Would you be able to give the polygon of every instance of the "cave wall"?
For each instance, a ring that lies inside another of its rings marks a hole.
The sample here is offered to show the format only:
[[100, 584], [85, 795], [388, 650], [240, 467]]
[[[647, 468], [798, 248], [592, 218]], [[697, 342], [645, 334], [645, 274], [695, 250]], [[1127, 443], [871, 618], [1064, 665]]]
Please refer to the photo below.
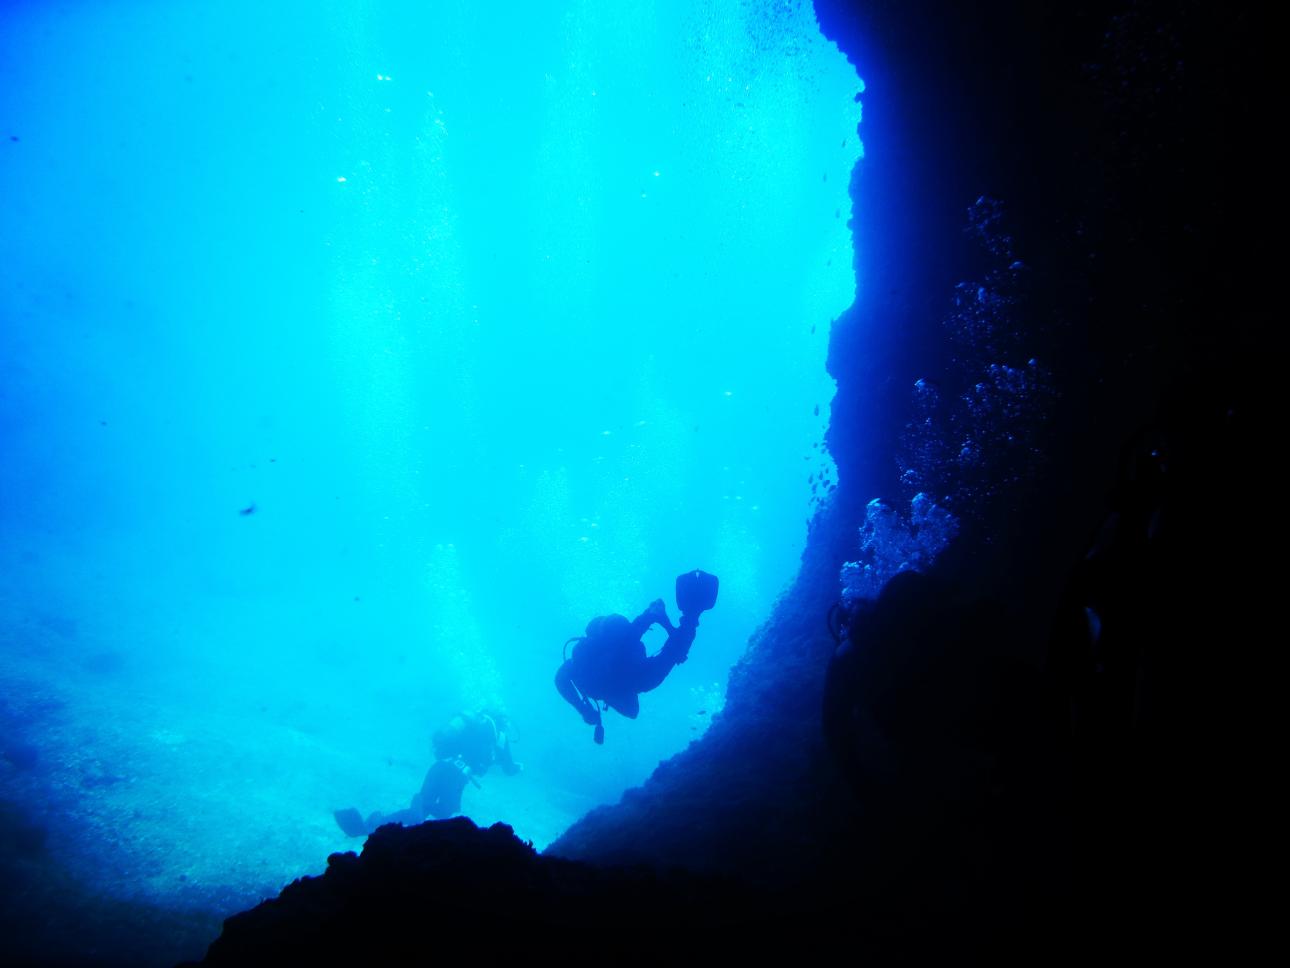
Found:
[[1053, 612], [1067, 574], [1096, 530], [1125, 437], [1148, 420], [1165, 388], [1197, 370], [1220, 382], [1251, 368], [1264, 325], [1258, 281], [1268, 256], [1246, 225], [1267, 186], [1258, 117], [1267, 94], [1257, 62], [1239, 54], [1259, 47], [1260, 26], [1251, 10], [1191, 3], [1100, 2], [1045, 6], [1010, 2], [979, 4], [816, 1], [821, 28], [851, 57], [866, 84], [861, 132], [867, 149], [851, 180], [859, 298], [833, 325], [828, 369], [838, 382], [827, 442], [839, 468], [839, 488], [813, 521], [800, 572], [731, 674], [726, 710], [702, 740], [661, 766], [643, 787], [576, 823], [549, 851], [563, 857], [685, 865], [785, 883], [810, 880], [839, 856], [836, 846], [864, 813], [824, 752], [818, 710], [832, 642], [824, 622], [869, 499], [900, 493], [898, 454], [915, 379], [953, 379], [958, 362], [942, 328], [955, 284], [982, 272], [982, 256], [965, 233], [967, 208], [982, 194], [999, 200], [1031, 276], [1027, 347], [1050, 367], [1057, 393], [1043, 430], [1044, 463], [1031, 479], [978, 510], [935, 571], [969, 593], [1004, 601], [1017, 622], [1019, 659], [1042, 670]]

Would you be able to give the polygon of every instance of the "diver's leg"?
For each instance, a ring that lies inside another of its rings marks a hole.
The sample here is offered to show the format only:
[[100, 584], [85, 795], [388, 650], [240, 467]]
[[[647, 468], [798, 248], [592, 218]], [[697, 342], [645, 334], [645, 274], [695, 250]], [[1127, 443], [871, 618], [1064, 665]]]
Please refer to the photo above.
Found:
[[407, 809], [387, 814], [376, 811], [364, 819], [355, 807], [334, 811], [333, 815], [338, 825], [347, 836], [356, 837], [369, 835], [379, 827], [391, 823], [409, 826], [422, 822], [425, 818], [425, 814], [418, 814], [415, 809]]
[[636, 719], [639, 714], [639, 695], [633, 691], [613, 698], [609, 698], [605, 700], [610, 707], [625, 717], [631, 719]]
[[366, 822], [357, 809], [353, 807], [335, 811], [333, 815], [338, 825], [345, 835], [351, 837], [365, 836], [370, 832]]
[[450, 817], [460, 812], [462, 791], [468, 781], [466, 772], [452, 760], [439, 760], [429, 770], [422, 788], [421, 801], [428, 814], [439, 819]]
[[436, 761], [427, 771], [420, 791], [413, 799], [413, 808], [419, 807], [423, 810], [422, 817], [426, 817], [434, 812], [431, 808], [437, 798], [437, 768], [442, 761]]
[[426, 816], [441, 818], [451, 815], [445, 811], [442, 794], [444, 775], [443, 771], [448, 765], [444, 760], [438, 760], [427, 771], [419, 797]]
[[664, 680], [676, 663], [661, 652], [655, 655], [647, 657], [641, 665], [635, 684], [639, 692], [648, 692], [658, 687]]
[[454, 816], [461, 813], [461, 797], [468, 779], [465, 773], [458, 771], [451, 781], [451, 786], [445, 785], [441, 806], [442, 811], [440, 816]]

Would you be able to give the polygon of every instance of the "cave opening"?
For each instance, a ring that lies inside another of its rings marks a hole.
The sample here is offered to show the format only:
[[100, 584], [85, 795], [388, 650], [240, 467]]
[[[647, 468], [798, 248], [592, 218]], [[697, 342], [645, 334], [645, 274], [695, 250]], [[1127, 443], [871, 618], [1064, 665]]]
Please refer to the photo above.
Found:
[[[94, 893], [142, 904], [225, 912], [256, 900], [349, 846], [331, 810], [400, 807], [421, 782], [434, 730], [457, 711], [487, 706], [508, 712], [525, 772], [467, 789], [462, 811], [482, 823], [504, 820], [541, 848], [591, 807], [613, 800], [706, 730], [723, 705], [727, 673], [796, 571], [808, 520], [837, 483], [824, 438], [834, 386], [825, 369], [830, 324], [855, 298], [849, 180], [859, 155], [860, 80], [802, 3], [604, 5], [570, 1], [489, 12], [478, 3], [9, 5], [6, 9], [3, 179], [22, 186], [0, 230], [6, 428], [0, 470], [6, 575], [3, 666], [4, 800], [38, 819], [51, 862]], [[705, 617], [690, 659], [644, 700], [638, 721], [607, 717], [607, 743], [599, 748], [550, 684], [564, 642], [600, 613], [636, 614], [660, 595], [674, 616], [673, 577], [698, 566], [721, 577], [719, 606]]]

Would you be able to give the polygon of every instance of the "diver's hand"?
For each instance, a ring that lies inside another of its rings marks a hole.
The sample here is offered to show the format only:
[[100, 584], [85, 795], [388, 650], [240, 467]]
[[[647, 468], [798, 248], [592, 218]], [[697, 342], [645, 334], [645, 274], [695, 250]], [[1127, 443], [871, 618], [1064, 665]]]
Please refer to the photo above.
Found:
[[660, 597], [651, 602], [647, 608], [645, 614], [650, 618], [652, 622], [666, 627], [670, 625], [664, 601]]
[[670, 634], [675, 630], [669, 618], [664, 601], [661, 598], [651, 602], [646, 612], [652, 622], [660, 626]]
[[586, 704], [581, 711], [582, 718], [587, 725], [596, 726], [601, 725], [601, 715], [599, 710], [595, 705]]

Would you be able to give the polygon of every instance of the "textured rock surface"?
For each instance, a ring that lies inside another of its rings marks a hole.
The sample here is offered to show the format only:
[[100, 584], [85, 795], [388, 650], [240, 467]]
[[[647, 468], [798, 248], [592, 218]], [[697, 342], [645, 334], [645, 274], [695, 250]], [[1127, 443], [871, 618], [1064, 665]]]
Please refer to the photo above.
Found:
[[781, 934], [780, 917], [753, 891], [732, 881], [700, 877], [680, 871], [615, 870], [541, 857], [503, 824], [482, 830], [464, 817], [407, 828], [383, 826], [368, 839], [361, 854], [334, 854], [323, 876], [296, 881], [275, 898], [230, 919], [205, 960], [206, 964], [321, 963], [389, 964], [460, 956], [513, 957], [593, 955], [631, 961], [661, 957], [681, 949], [692, 955], [716, 953], [730, 936], [752, 945]]

